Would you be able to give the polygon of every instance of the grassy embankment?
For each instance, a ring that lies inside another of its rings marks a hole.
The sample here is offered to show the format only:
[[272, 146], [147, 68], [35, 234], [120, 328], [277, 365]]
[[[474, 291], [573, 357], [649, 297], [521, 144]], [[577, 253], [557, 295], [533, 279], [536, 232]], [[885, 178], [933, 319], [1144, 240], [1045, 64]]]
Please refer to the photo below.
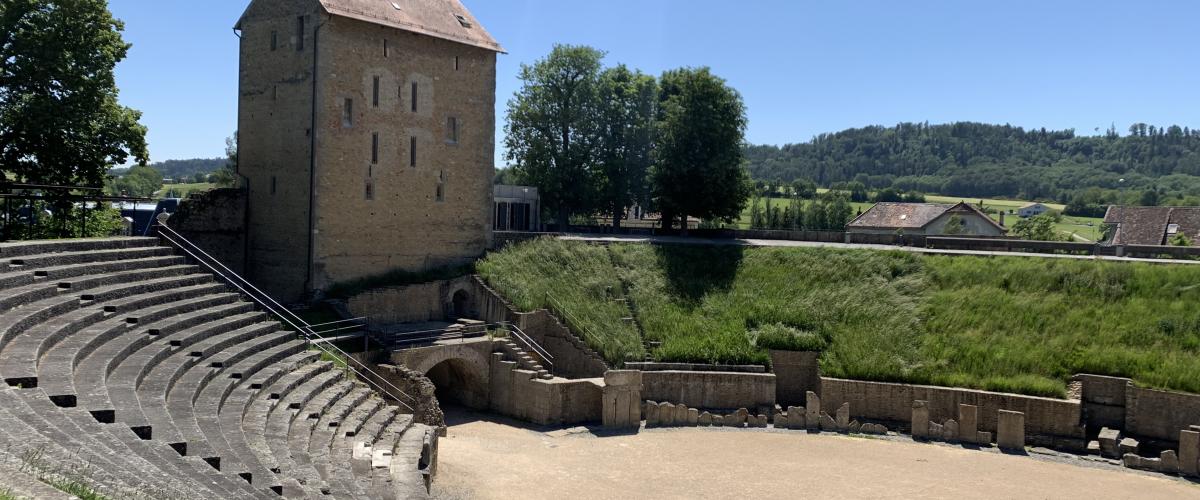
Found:
[[547, 305], [547, 296], [555, 296], [573, 326], [598, 332], [588, 341], [613, 363], [645, 356], [637, 328], [623, 320], [632, 313], [618, 298], [629, 299], [645, 332], [652, 357], [665, 362], [766, 363], [766, 352], [753, 341], [755, 330], [782, 325], [820, 337], [828, 345], [821, 358], [826, 376], [964, 387], [1058, 397], [1065, 395], [1066, 381], [1077, 372], [1131, 377], [1146, 386], [1200, 393], [1200, 267], [1012, 257], [935, 256], [893, 252], [787, 248], [659, 247], [644, 245], [595, 246], [551, 240], [540, 240], [510, 247], [479, 262], [479, 273], [524, 311]]

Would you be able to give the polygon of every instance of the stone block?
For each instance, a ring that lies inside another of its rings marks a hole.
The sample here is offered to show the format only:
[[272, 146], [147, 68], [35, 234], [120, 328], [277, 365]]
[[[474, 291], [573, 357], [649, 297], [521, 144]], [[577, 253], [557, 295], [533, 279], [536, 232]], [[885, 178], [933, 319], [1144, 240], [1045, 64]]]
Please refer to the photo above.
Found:
[[826, 413], [822, 412], [819, 417], [819, 430], [824, 431], [831, 432], [835, 432], [838, 430], [835, 419]]
[[929, 422], [928, 425], [929, 426], [927, 439], [941, 440], [944, 434], [944, 430], [943, 425], [935, 422]]
[[997, 444], [1001, 449], [1016, 450], [1024, 450], [1025, 444], [1025, 417], [1024, 413], [1004, 410], [999, 411], [997, 426]]
[[975, 442], [982, 446], [990, 446], [992, 439], [992, 433], [984, 431], [977, 431], [977, 437]]
[[836, 412], [836, 418], [835, 422], [839, 432], [844, 432], [848, 431], [850, 423], [850, 407], [849, 403], [843, 403]]
[[978, 444], [978, 407], [973, 405], [959, 404], [959, 417], [958, 421], [959, 427], [959, 440], [965, 443]]
[[635, 370], [611, 370], [604, 373], [604, 378], [606, 386], [630, 386], [634, 388], [640, 389], [642, 382], [642, 372]]
[[759, 428], [767, 428], [769, 421], [767, 415], [758, 415], [752, 419], [754, 423], [753, 426]]
[[689, 409], [686, 405], [682, 404], [676, 405], [674, 419], [676, 426], [684, 426], [689, 424]]
[[1179, 451], [1178, 455], [1180, 462], [1180, 470], [1183, 474], [1194, 477], [1200, 475], [1200, 431], [1190, 430], [1185, 430], [1180, 432], [1179, 443]]
[[687, 420], [687, 425], [693, 427], [698, 425], [699, 421], [699, 409], [692, 408], [688, 409]]
[[861, 432], [862, 425], [856, 419], [849, 424], [848, 428], [848, 432], [853, 433], [851, 434], [856, 434]]
[[954, 443], [959, 441], [959, 425], [957, 421], [953, 419], [945, 421], [943, 439], [948, 442]]
[[806, 422], [806, 427], [809, 429], [818, 429], [820, 425], [821, 407], [820, 397], [813, 392], [810, 391], [806, 393], [806, 404], [805, 408]]
[[649, 401], [648, 400], [645, 406], [646, 412], [645, 410], [646, 426], [649, 427], [653, 427], [661, 425], [660, 412], [659, 404]]
[[1087, 455], [1101, 455], [1101, 450], [1100, 446], [1099, 441], [1092, 440], [1088, 442], [1087, 447]]
[[744, 408], [739, 408], [734, 415], [734, 425], [738, 427], [742, 427], [749, 423], [750, 415], [748, 409]]
[[698, 425], [704, 427], [711, 426], [713, 423], [713, 416], [708, 411], [701, 413], [698, 417]]
[[1177, 454], [1174, 450], [1168, 450], [1160, 452], [1160, 471], [1167, 474], [1177, 474], [1180, 472], [1179, 461]]
[[776, 429], [788, 429], [788, 416], [781, 413], [777, 413], [773, 424]]
[[711, 415], [711, 423], [713, 427], [724, 427], [724, 417], [720, 415]]
[[911, 424], [912, 432], [913, 439], [929, 439], [930, 435], [930, 425], [928, 403], [925, 401], [918, 400], [913, 402], [912, 411], [912, 420]]
[[1160, 459], [1144, 458], [1133, 453], [1130, 453], [1123, 455], [1122, 460], [1125, 467], [1157, 472], [1161, 470], [1162, 463]]
[[788, 424], [790, 429], [802, 429], [806, 428], [806, 409], [803, 407], [792, 406], [788, 408]]
[[1122, 456], [1118, 446], [1121, 439], [1121, 434], [1119, 430], [1107, 428], [1102, 428], [1099, 434], [1098, 439], [1102, 455], [1109, 458], [1117, 458]]
[[670, 403], [662, 403], [659, 405], [660, 421], [660, 425], [666, 427], [675, 425], [675, 405]]
[[1122, 456], [1129, 453], [1137, 454], [1140, 444], [1138, 441], [1132, 438], [1126, 437], [1122, 438], [1119, 444], [1119, 448]]

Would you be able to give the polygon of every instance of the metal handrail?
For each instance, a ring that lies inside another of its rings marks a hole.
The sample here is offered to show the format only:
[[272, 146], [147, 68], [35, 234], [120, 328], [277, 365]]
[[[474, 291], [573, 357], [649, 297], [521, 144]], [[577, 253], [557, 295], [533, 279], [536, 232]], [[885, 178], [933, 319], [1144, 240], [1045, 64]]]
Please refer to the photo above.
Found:
[[[243, 295], [281, 320], [304, 337], [307, 344], [333, 356], [339, 356], [347, 368], [367, 384], [386, 394], [410, 411], [416, 411], [398, 396], [402, 396], [415, 403], [417, 399], [407, 394], [372, 370], [363, 363], [336, 346], [332, 345], [301, 318], [283, 306], [193, 243], [160, 221], [156, 225], [160, 236], [239, 290]], [[211, 263], [200, 258], [192, 250], [207, 258]], [[365, 376], [362, 372], [367, 372], [371, 377]], [[351, 363], [357, 364], [359, 368], [355, 368]]]
[[534, 353], [541, 357], [545, 363], [552, 367], [554, 366], [553, 360], [553, 356], [551, 355], [527, 334], [517, 326], [511, 323], [504, 323], [505, 327], [510, 329], [516, 339], [525, 345]]
[[552, 308], [559, 314], [575, 323], [577, 329], [581, 330], [586, 336], [591, 336], [593, 340], [599, 344], [602, 344], [608, 340], [607, 336], [602, 336], [594, 332], [584, 324], [575, 316], [564, 308], [554, 297], [547, 293], [546, 297]]

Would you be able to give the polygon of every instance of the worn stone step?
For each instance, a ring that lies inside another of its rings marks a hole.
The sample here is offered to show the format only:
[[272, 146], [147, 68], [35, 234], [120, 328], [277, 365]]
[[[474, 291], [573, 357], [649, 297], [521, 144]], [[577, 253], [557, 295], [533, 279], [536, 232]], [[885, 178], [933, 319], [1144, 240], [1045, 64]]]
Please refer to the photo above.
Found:
[[[266, 431], [269, 416], [281, 401], [304, 382], [335, 370], [332, 362], [313, 362], [301, 366], [276, 378], [253, 395], [246, 404], [243, 414], [237, 423], [241, 428], [246, 441], [246, 446], [258, 459], [261, 463], [273, 470], [278, 470], [277, 474], [286, 477], [272, 452], [267, 440]], [[285, 496], [303, 496], [306, 492], [302, 489], [298, 491], [285, 490]], [[230, 419], [223, 411], [222, 423], [225, 428]]]
[[292, 449], [289, 434], [298, 421], [304, 421], [310, 413], [320, 414], [331, 401], [327, 394], [331, 391], [338, 395], [343, 394], [352, 388], [352, 385], [344, 384], [345, 372], [335, 369], [317, 375], [306, 381], [281, 399], [270, 411], [263, 431], [268, 447], [277, 464], [288, 476], [297, 479], [312, 495], [323, 494], [331, 488], [322, 480], [316, 470], [306, 465], [307, 459], [297, 460], [298, 450]]
[[[169, 256], [174, 255], [173, 249], [167, 247], [152, 246], [144, 247], [83, 251], [47, 253], [13, 257], [3, 260], [11, 267], [16, 266], [17, 272], [29, 272], [40, 268], [62, 266], [76, 264], [110, 262], [116, 261]], [[0, 274], [0, 279], [4, 278]]]
[[158, 238], [146, 237], [119, 237], [117, 238], [102, 238], [26, 241], [18, 242], [0, 243], [0, 259], [7, 259], [31, 255], [64, 252], [104, 251], [102, 250], [139, 248], [159, 246]]

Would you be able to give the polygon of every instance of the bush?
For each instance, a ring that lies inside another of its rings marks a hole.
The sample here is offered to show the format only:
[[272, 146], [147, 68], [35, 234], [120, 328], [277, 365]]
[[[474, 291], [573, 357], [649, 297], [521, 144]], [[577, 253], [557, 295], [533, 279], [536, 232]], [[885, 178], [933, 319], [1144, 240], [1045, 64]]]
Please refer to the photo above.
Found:
[[828, 343], [824, 337], [816, 333], [802, 330], [778, 323], [761, 327], [748, 333], [753, 344], [761, 349], [789, 351], [822, 351], [827, 347]]

